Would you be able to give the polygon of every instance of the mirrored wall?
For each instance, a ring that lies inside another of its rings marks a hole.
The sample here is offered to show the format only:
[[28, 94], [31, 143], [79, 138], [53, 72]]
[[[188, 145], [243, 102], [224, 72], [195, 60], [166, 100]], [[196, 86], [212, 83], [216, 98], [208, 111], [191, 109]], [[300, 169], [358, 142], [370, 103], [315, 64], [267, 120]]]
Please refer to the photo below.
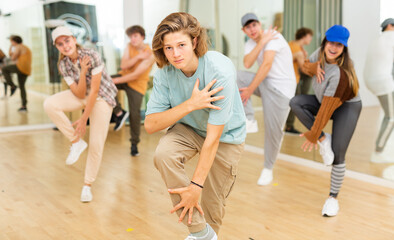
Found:
[[[394, 11], [393, 1], [387, 0], [375, 1], [361, 0], [191, 0], [133, 0], [142, 9], [140, 18], [146, 31], [146, 42], [151, 43], [156, 27], [165, 16], [176, 11], [186, 11], [197, 17], [204, 27], [206, 27], [212, 44], [211, 49], [220, 51], [230, 58], [238, 70], [246, 70], [243, 65], [244, 44], [247, 39], [241, 28], [240, 18], [247, 12], [255, 12], [265, 29], [273, 24], [281, 31], [287, 40], [292, 40], [297, 28], [304, 26], [314, 30], [313, 42], [305, 49], [310, 54], [317, 48], [328, 27], [333, 24], [344, 24], [350, 31], [349, 48], [360, 83], [360, 92], [363, 102], [363, 109], [353, 138], [350, 144], [346, 160], [348, 169], [381, 177], [385, 169], [394, 163], [376, 163], [375, 143], [383, 116], [383, 112], [376, 97], [364, 85], [363, 72], [366, 56], [367, 46], [381, 34], [380, 25], [382, 20], [391, 16]], [[9, 35], [14, 34], [20, 35], [33, 52], [33, 71], [26, 84], [28, 95], [28, 113], [17, 112], [21, 102], [18, 90], [11, 98], [9, 88], [6, 97], [4, 85], [0, 83], [0, 130], [11, 126], [45, 124], [51, 122], [44, 112], [42, 106], [43, 100], [48, 96], [65, 88], [56, 72], [56, 55], [48, 35], [52, 26], [46, 19], [59, 19], [68, 23], [79, 37], [80, 43], [87, 47], [94, 47], [101, 53], [110, 74], [116, 73], [119, 65], [119, 57], [127, 40], [124, 34], [124, 16], [128, 14], [123, 8], [124, 0], [116, 0], [110, 1], [99, 0], [95, 1], [67, 1], [77, 5], [79, 10], [83, 9], [82, 13], [67, 11], [80, 17], [63, 16], [66, 12], [51, 9], [50, 4], [34, 0], [30, 5], [0, 16], [0, 49], [7, 54], [10, 47]], [[281, 153], [320, 162], [322, 161], [318, 151], [304, 153], [300, 147], [304, 140], [296, 135], [285, 135], [282, 146]], [[260, 129], [258, 133], [249, 134], [245, 144], [264, 149], [263, 111], [260, 98], [252, 97]], [[389, 158], [394, 159], [394, 137], [392, 133], [382, 154]], [[306, 131], [297, 119], [294, 126], [301, 131]], [[331, 132], [330, 123], [325, 130]], [[250, 71], [256, 71], [258, 66], [254, 66]], [[351, 8], [357, 4], [357, 10]], [[368, 15], [360, 14], [367, 11]]]
[[[4, 77], [0, 75], [0, 130], [15, 129], [24, 129], [17, 126], [40, 126], [52, 123], [43, 110], [43, 101], [47, 97], [66, 88], [57, 70], [58, 50], [53, 46], [50, 34], [53, 29], [60, 24], [68, 26], [77, 38], [78, 43], [85, 47], [93, 48], [99, 51], [106, 64], [109, 74], [117, 73], [120, 52], [125, 40], [123, 25], [123, 0], [107, 1], [102, 0], [94, 1], [50, 1], [46, 2], [40, 1], [25, 1], [27, 3], [4, 0], [1, 4], [2, 15], [0, 17], [0, 48], [6, 55], [2, 65], [13, 64], [9, 56], [9, 51], [11, 47], [9, 35], [19, 35], [23, 40], [23, 44], [30, 48], [32, 55], [32, 73], [26, 80], [27, 102], [27, 112], [17, 112], [21, 105], [21, 98], [19, 88], [12, 97], [10, 86], [3, 84]], [[13, 82], [18, 85], [17, 75], [13, 74]], [[12, 9], [8, 13], [7, 9]]]

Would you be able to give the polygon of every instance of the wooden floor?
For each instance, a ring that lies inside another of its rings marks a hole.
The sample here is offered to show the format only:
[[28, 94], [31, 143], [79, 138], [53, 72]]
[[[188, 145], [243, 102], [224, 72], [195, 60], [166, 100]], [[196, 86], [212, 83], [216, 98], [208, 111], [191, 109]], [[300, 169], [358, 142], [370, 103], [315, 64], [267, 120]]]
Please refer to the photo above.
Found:
[[[153, 152], [162, 133], [147, 136], [142, 130], [142, 141], [140, 145], [141, 156], [133, 158], [129, 156], [129, 130], [125, 128], [116, 133], [110, 130], [100, 173], [92, 189], [94, 198], [91, 203], [83, 204], [79, 200], [86, 157], [86, 151], [74, 166], [65, 166], [65, 159], [68, 153], [69, 144], [60, 132], [50, 130], [20, 133], [8, 133], [0, 135], [0, 240], [93, 239], [118, 240], [122, 239], [151, 240], [169, 240], [184, 239], [187, 234], [185, 227], [177, 222], [176, 216], [169, 213], [171, 205], [166, 189], [157, 170], [153, 166]], [[310, 240], [322, 239], [392, 240], [394, 235], [394, 190], [348, 178], [346, 178], [339, 198], [341, 209], [337, 217], [329, 218], [321, 217], [320, 212], [329, 190], [329, 173], [304, 167], [279, 160], [274, 170], [275, 180], [270, 186], [259, 187], [255, 184], [262, 168], [263, 157], [246, 151], [240, 162], [236, 185], [227, 202], [226, 214], [219, 238], [225, 240]], [[188, 174], [192, 173], [193, 163], [188, 168]]]
[[[375, 143], [380, 125], [380, 120], [382, 116], [381, 107], [364, 107], [362, 111], [354, 134], [349, 146], [346, 156], [346, 167], [351, 170], [379, 177], [382, 177], [383, 170], [394, 163], [374, 163], [370, 161], [375, 148]], [[288, 135], [286, 134], [282, 143], [281, 152], [290, 155], [315, 161], [319, 162], [323, 162], [318, 150], [315, 150], [311, 152], [303, 152], [301, 146], [305, 139], [295, 135]], [[263, 111], [256, 111], [255, 116], [258, 122], [260, 132], [247, 135], [246, 144], [262, 148], [264, 148], [264, 128]], [[394, 134], [392, 134], [386, 145], [385, 153], [394, 157]], [[304, 133], [307, 129], [296, 118], [295, 124], [295, 128]], [[330, 120], [324, 130], [331, 134], [331, 127], [332, 123]]]
[[21, 113], [17, 111], [21, 106], [21, 99], [19, 90], [16, 91], [14, 95], [11, 98], [8, 91], [8, 96], [4, 98], [3, 87], [0, 87], [1, 96], [0, 103], [0, 127], [11, 127], [23, 125], [31, 125], [51, 123], [51, 121], [43, 109], [43, 103], [45, 99], [45, 95], [40, 93], [29, 90], [27, 91], [28, 105], [27, 103], [28, 113]]

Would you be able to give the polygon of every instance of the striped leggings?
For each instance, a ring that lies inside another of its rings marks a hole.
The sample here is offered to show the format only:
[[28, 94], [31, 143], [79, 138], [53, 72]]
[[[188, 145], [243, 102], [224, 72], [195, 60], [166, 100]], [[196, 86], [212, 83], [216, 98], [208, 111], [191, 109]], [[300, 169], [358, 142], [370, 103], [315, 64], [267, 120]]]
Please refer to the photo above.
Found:
[[[334, 160], [331, 175], [331, 181], [330, 196], [336, 197], [338, 194], [342, 184], [345, 174], [345, 155], [358, 121], [362, 106], [361, 101], [356, 102], [344, 102], [339, 108], [335, 110], [331, 118], [333, 120], [332, 133], [332, 140], [331, 144], [334, 155]], [[290, 104], [292, 110], [304, 126], [309, 129], [312, 127], [316, 116], [320, 108], [320, 104], [315, 95], [297, 95], [291, 99]]]

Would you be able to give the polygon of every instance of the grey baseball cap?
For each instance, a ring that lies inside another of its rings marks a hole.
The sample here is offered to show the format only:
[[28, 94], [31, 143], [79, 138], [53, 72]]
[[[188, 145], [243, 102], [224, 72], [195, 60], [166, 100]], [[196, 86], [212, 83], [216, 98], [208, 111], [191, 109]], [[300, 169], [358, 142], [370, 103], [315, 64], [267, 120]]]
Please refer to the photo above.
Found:
[[389, 18], [385, 20], [384, 20], [381, 25], [381, 26], [383, 29], [389, 25], [389, 24], [394, 25], [394, 18]]
[[254, 13], [246, 13], [241, 19], [241, 23], [242, 27], [245, 27], [246, 23], [247, 23], [252, 20], [259, 21], [257, 17]]

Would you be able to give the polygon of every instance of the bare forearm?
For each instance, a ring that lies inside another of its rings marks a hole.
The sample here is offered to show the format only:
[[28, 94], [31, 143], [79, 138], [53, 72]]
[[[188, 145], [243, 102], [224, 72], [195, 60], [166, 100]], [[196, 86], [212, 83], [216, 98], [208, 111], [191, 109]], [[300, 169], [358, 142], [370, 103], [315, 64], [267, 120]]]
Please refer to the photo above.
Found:
[[132, 72], [127, 74], [126, 74], [118, 78], [117, 77], [116, 84], [129, 82], [132, 81], [137, 80], [153, 63], [152, 61], [152, 64], [147, 64], [143, 62]]
[[137, 74], [130, 73], [128, 74], [127, 74], [117, 78], [116, 84], [125, 83], [136, 80], [137, 78], [138, 80], [138, 76], [135, 75]]
[[150, 133], [154, 133], [161, 130], [166, 128], [174, 124], [179, 120], [184, 117], [191, 112], [192, 112], [192, 109], [187, 100], [181, 104], [173, 108], [171, 108], [163, 112], [151, 114], [146, 117], [144, 125], [147, 132]]
[[89, 94], [86, 106], [83, 113], [82, 118], [86, 120], [88, 119], [93, 108], [96, 102], [98, 93], [98, 90], [93, 91], [93, 89]]
[[245, 68], [249, 68], [252, 67], [256, 60], [257, 60], [258, 56], [265, 45], [259, 42], [253, 50], [248, 54], [244, 56], [244, 64]]
[[128, 59], [126, 59], [122, 60], [121, 64], [121, 68], [122, 70], [126, 70], [132, 67], [137, 63], [139, 59], [136, 57]]
[[80, 74], [80, 78], [75, 91], [75, 95], [80, 98], [85, 98], [86, 90], [86, 73], [82, 73], [82, 71]]
[[207, 138], [204, 143], [202, 148], [197, 166], [193, 175], [192, 180], [193, 181], [201, 185], [204, 185], [205, 180], [208, 175], [216, 155], [219, 144], [220, 135], [219, 138], [215, 139], [212, 140]]

